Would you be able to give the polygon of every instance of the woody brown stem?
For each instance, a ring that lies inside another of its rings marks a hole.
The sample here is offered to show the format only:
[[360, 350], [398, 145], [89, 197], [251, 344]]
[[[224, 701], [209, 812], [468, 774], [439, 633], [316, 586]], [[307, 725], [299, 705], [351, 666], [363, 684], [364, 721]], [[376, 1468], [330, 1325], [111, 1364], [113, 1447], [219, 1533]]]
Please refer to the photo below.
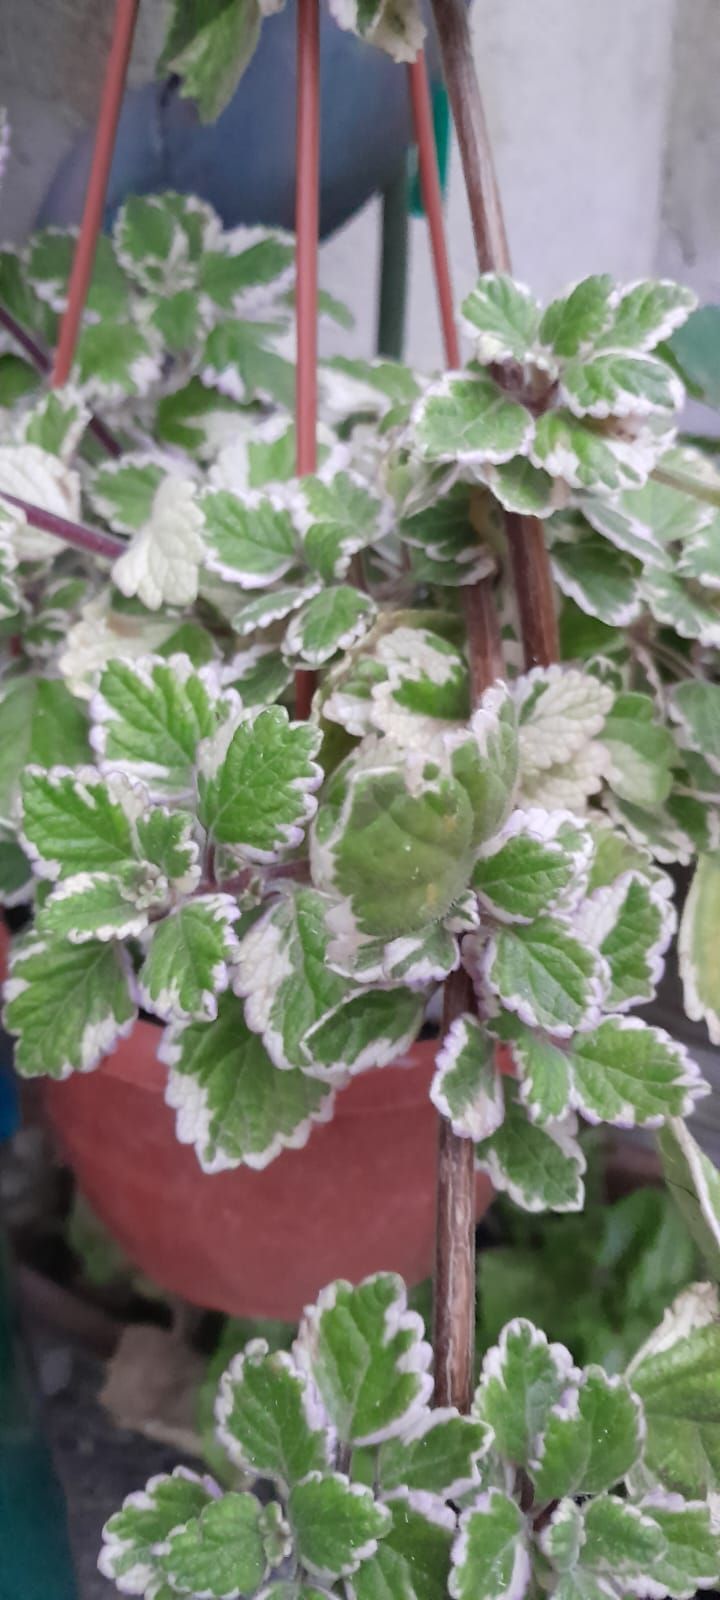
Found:
[[22, 510], [29, 525], [57, 537], [61, 542], [86, 553], [114, 561], [127, 549], [127, 542], [110, 534], [94, 529], [60, 516], [3, 491], [0, 499]]
[[[461, 156], [478, 263], [481, 272], [509, 272], [511, 264], [506, 233], [464, 0], [432, 0], [446, 83]], [[559, 650], [552, 578], [542, 527], [536, 518], [506, 514], [506, 534], [517, 603], [526, 666], [546, 665], [558, 658]]]

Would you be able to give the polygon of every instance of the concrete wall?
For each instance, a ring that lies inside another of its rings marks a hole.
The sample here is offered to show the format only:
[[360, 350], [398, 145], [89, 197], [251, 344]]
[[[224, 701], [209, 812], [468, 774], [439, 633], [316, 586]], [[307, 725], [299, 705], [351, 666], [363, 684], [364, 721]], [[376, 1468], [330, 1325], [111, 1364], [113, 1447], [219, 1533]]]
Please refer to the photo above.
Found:
[[[544, 296], [589, 271], [607, 269], [626, 279], [658, 269], [690, 280], [704, 297], [720, 296], [720, 0], [519, 0], [474, 0], [471, 25], [506, 208], [515, 272]], [[27, 228], [56, 163], [77, 128], [93, 116], [99, 85], [97, 66], [107, 39], [112, 0], [0, 0], [0, 102], [8, 105], [13, 125], [13, 162], [0, 210], [0, 236], [19, 237]], [[379, 205], [374, 203], [322, 249], [322, 282], [351, 303], [357, 319], [353, 348], [370, 353], [374, 333]], [[408, 355], [417, 365], [434, 365], [441, 357], [425, 228], [413, 220]], [[457, 155], [453, 149], [447, 209], [454, 281], [458, 298], [471, 286], [475, 272], [471, 237]], [[133, 66], [136, 81], [148, 74], [162, 26], [163, 0], [144, 0]]]

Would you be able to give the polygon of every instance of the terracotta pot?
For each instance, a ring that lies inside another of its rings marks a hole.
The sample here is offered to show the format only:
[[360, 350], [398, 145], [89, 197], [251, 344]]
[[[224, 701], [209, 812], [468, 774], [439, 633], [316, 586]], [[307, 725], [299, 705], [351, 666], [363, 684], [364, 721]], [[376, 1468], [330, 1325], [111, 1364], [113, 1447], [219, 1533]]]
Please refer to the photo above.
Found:
[[[285, 1152], [261, 1173], [244, 1168], [211, 1176], [202, 1173], [193, 1150], [176, 1142], [173, 1114], [163, 1100], [166, 1071], [156, 1058], [158, 1029], [143, 1021], [96, 1072], [46, 1087], [48, 1110], [61, 1145], [91, 1206], [141, 1269], [160, 1286], [195, 1303], [238, 1315], [294, 1319], [323, 1285], [339, 1275], [355, 1281], [377, 1269], [397, 1269], [411, 1285], [430, 1273], [433, 1257], [436, 1159], [436, 1114], [427, 1096], [436, 1044], [419, 1042], [393, 1066], [361, 1075], [337, 1096], [334, 1120], [315, 1129], [305, 1149]], [[482, 1215], [490, 1201], [490, 1183], [477, 1177], [477, 1215]]]

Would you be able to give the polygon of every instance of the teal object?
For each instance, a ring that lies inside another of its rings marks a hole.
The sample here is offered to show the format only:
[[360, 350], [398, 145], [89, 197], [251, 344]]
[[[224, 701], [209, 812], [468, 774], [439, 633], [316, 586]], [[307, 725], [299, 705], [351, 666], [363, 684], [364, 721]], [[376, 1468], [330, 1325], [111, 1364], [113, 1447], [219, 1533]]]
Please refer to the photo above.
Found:
[[[449, 103], [447, 93], [443, 84], [435, 83], [430, 86], [434, 132], [440, 184], [443, 195], [446, 191], [449, 163], [451, 132], [451, 123]], [[409, 208], [411, 214], [422, 218], [425, 214], [422, 197], [416, 150], [414, 148], [409, 159], [411, 170]]]
[[40, 1405], [31, 1370], [24, 1352], [12, 1288], [9, 1252], [0, 1237], [0, 1600], [78, 1600], [67, 1530], [64, 1498], [41, 1426]]

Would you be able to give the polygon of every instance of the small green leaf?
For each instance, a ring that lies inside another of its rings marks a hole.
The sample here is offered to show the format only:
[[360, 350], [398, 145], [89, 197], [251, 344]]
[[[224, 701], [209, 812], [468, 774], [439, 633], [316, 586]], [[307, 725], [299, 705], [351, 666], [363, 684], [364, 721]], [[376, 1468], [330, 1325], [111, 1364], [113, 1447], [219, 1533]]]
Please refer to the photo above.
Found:
[[575, 416], [604, 419], [613, 416], [623, 418], [627, 416], [644, 417], [656, 412], [674, 412], [681, 407], [684, 397], [683, 387], [670, 367], [655, 357], [641, 355], [633, 351], [614, 351], [599, 353], [567, 366], [562, 375], [560, 391], [561, 398]]
[[308, 564], [327, 583], [344, 578], [348, 572], [352, 555], [383, 536], [389, 529], [388, 506], [367, 489], [362, 480], [346, 472], [338, 472], [329, 481], [310, 475], [300, 480], [294, 510], [295, 521], [302, 535], [304, 556]]
[[531, 1121], [545, 1125], [563, 1118], [570, 1110], [572, 1082], [569, 1055], [547, 1035], [533, 1031], [511, 1013], [504, 1012], [488, 1023], [496, 1037], [509, 1047], [519, 1082], [519, 1096]]
[[177, 1467], [170, 1476], [159, 1475], [150, 1479], [144, 1491], [128, 1495], [121, 1510], [111, 1516], [103, 1529], [103, 1543], [98, 1562], [99, 1569], [103, 1576], [116, 1583], [124, 1593], [134, 1594], [155, 1593], [150, 1587], [158, 1576], [157, 1548], [173, 1530], [193, 1520], [211, 1500], [210, 1483], [183, 1467]]
[[546, 1336], [529, 1321], [518, 1318], [508, 1324], [501, 1333], [499, 1344], [485, 1355], [472, 1413], [490, 1426], [494, 1435], [494, 1446], [502, 1457], [518, 1467], [527, 1467], [534, 1455], [536, 1442], [546, 1428], [553, 1408], [559, 1404], [568, 1386], [575, 1383], [579, 1375], [568, 1350], [562, 1344], [549, 1344]]
[[671, 768], [676, 757], [674, 742], [668, 730], [655, 720], [653, 703], [648, 696], [635, 693], [624, 693], [617, 696], [611, 712], [605, 722], [602, 739], [610, 759], [608, 782], [621, 799], [637, 805], [649, 807], [663, 803], [670, 791], [672, 780]]
[[643, 1477], [649, 1476], [670, 1490], [701, 1500], [720, 1485], [720, 1323], [718, 1319], [717, 1293], [707, 1285], [695, 1285], [679, 1296], [666, 1314], [663, 1323], [634, 1360], [628, 1372], [634, 1389], [643, 1404], [648, 1429], [643, 1458]]
[[701, 644], [711, 647], [720, 647], [720, 608], [717, 594], [686, 583], [673, 572], [652, 569], [645, 572], [643, 582], [644, 597], [652, 614], [658, 622], [673, 629], [683, 639], [698, 639]]
[[343, 1475], [312, 1472], [301, 1482], [292, 1487], [288, 1502], [288, 1512], [300, 1561], [309, 1572], [329, 1581], [352, 1574], [363, 1562], [374, 1554], [379, 1540], [389, 1531], [392, 1521], [390, 1510], [375, 1500], [371, 1490], [359, 1484], [351, 1483]]
[[177, 73], [182, 79], [182, 94], [196, 101], [201, 120], [212, 123], [229, 102], [240, 78], [253, 55], [260, 31], [261, 7], [255, 0], [221, 0], [210, 8], [189, 6], [175, 0], [159, 66], [164, 73]]
[[670, 714], [679, 726], [679, 741], [683, 747], [702, 754], [714, 773], [720, 773], [720, 685], [697, 679], [688, 679], [673, 688], [669, 702]]
[[117, 460], [105, 461], [93, 471], [89, 484], [88, 495], [93, 509], [118, 532], [133, 535], [149, 520], [155, 495], [165, 475], [162, 464], [153, 457], [140, 452], [126, 454]]
[[233, 1361], [222, 1379], [216, 1405], [216, 1417], [220, 1440], [233, 1462], [243, 1470], [275, 1481], [284, 1492], [311, 1472], [327, 1470], [328, 1465], [328, 1433], [314, 1414], [306, 1386], [290, 1355], [283, 1351], [270, 1352], [265, 1340], [255, 1339]]
[[526, 451], [533, 437], [534, 425], [531, 414], [519, 403], [507, 397], [488, 375], [460, 376], [451, 374], [430, 385], [418, 403], [414, 415], [413, 443], [420, 456], [426, 461], [448, 461], [466, 464], [500, 463]]
[[322, 591], [307, 602], [291, 621], [285, 635], [284, 650], [288, 655], [299, 657], [302, 662], [312, 668], [326, 664], [339, 650], [346, 650], [360, 639], [369, 629], [377, 613], [377, 608], [373, 600], [363, 592], [348, 585], [339, 585]]
[[130, 995], [128, 965], [122, 948], [114, 944], [94, 943], [72, 944], [65, 940], [54, 944], [37, 940], [16, 950], [5, 987], [4, 1023], [9, 1031], [17, 1035], [14, 1064], [23, 1076], [33, 1077], [45, 1074], [61, 1080], [74, 1071], [89, 1071], [132, 1029], [137, 1013]]
[[612, 277], [606, 274], [587, 277], [548, 305], [541, 322], [540, 337], [559, 356], [565, 359], [577, 356], [583, 348], [592, 347], [609, 324], [614, 288]]
[[209, 551], [208, 566], [227, 581], [236, 583], [247, 589], [263, 587], [283, 577], [297, 561], [297, 539], [289, 511], [275, 505], [267, 495], [259, 491], [251, 491], [242, 499], [224, 490], [204, 493], [201, 502], [205, 520], [204, 536]]
[[309, 1031], [304, 1042], [305, 1071], [331, 1081], [391, 1063], [412, 1045], [421, 1030], [424, 1011], [423, 995], [410, 989], [394, 987], [390, 989], [365, 990], [352, 994], [341, 1007], [315, 1024]]
[[505, 274], [485, 273], [480, 278], [475, 287], [462, 303], [462, 313], [467, 333], [475, 340], [475, 356], [484, 365], [515, 363], [521, 365], [532, 364], [540, 319], [539, 306], [527, 289]]
[[502, 1125], [493, 1135], [476, 1146], [477, 1167], [489, 1174], [495, 1187], [507, 1193], [517, 1205], [529, 1212], [549, 1210], [561, 1212], [581, 1210], [584, 1198], [582, 1175], [585, 1170], [585, 1160], [575, 1137], [576, 1128], [572, 1118], [562, 1119], [540, 1126], [529, 1119], [528, 1112], [509, 1083], [504, 1081], [505, 1115]]
[[587, 880], [591, 851], [590, 835], [576, 824], [568, 812], [515, 811], [501, 833], [487, 843], [473, 869], [472, 884], [482, 903], [495, 917], [512, 922], [530, 922], [544, 911], [561, 909], [579, 897]]
[[571, 542], [555, 541], [552, 547], [552, 568], [558, 587], [584, 611], [613, 627], [624, 627], [637, 619], [642, 607], [642, 597], [638, 580], [641, 569], [633, 557], [619, 552], [604, 538], [590, 534]]
[[539, 1026], [560, 1037], [568, 1037], [582, 1024], [594, 1020], [601, 996], [601, 971], [597, 954], [574, 933], [570, 925], [556, 917], [540, 916], [528, 925], [517, 924], [496, 929], [489, 942], [485, 970], [487, 981], [506, 1006], [530, 1026]]
[[216, 306], [237, 316], [246, 314], [257, 306], [258, 300], [266, 302], [269, 296], [278, 294], [291, 282], [294, 270], [295, 250], [293, 238], [277, 230], [238, 227], [220, 241], [222, 247], [204, 251], [200, 261], [199, 278], [200, 291]]
[[446, 1600], [450, 1565], [450, 1553], [455, 1521], [454, 1513], [439, 1501], [433, 1502], [427, 1495], [399, 1489], [392, 1494], [389, 1505], [392, 1516], [392, 1526], [382, 1539], [374, 1556], [364, 1561], [352, 1579], [353, 1593], [357, 1600], [376, 1600], [381, 1593], [391, 1600]]
[[243, 1164], [261, 1171], [285, 1148], [301, 1148], [307, 1142], [315, 1122], [327, 1121], [332, 1114], [333, 1098], [328, 1086], [298, 1071], [277, 1072], [258, 1037], [246, 1028], [240, 1001], [227, 992], [219, 997], [217, 1019], [211, 1023], [173, 1024], [164, 1035], [160, 1049], [161, 1057], [170, 1068], [166, 1100], [177, 1112], [177, 1136], [182, 1143], [193, 1143], [203, 1170], [214, 1173]]
[[406, 1291], [401, 1279], [391, 1273], [379, 1273], [355, 1287], [341, 1280], [322, 1291], [315, 1305], [305, 1309], [295, 1349], [296, 1358], [316, 1386], [330, 1421], [342, 1441], [358, 1445], [377, 1443], [404, 1433], [424, 1412], [432, 1387], [430, 1346], [424, 1341], [421, 1317], [407, 1309]]
[[617, 1126], [658, 1126], [666, 1117], [689, 1115], [696, 1099], [709, 1090], [683, 1045], [672, 1039], [663, 1029], [651, 1027], [637, 1017], [611, 1016], [606, 1018], [594, 1030], [577, 1034], [573, 1042], [571, 1060], [574, 1083], [574, 1103], [590, 1122], [606, 1121]]
[[606, 998], [607, 1007], [625, 1011], [630, 1006], [653, 998], [663, 970], [663, 955], [675, 929], [675, 916], [670, 883], [667, 878], [658, 876], [650, 880], [635, 869], [622, 874], [614, 883], [595, 891], [586, 902], [582, 915], [583, 924], [594, 939], [609, 966], [610, 984]]
[[712, 1524], [710, 1507], [702, 1504], [678, 1504], [676, 1499], [655, 1494], [645, 1497], [638, 1507], [657, 1524], [666, 1542], [666, 1548], [652, 1566], [653, 1578], [675, 1600], [690, 1600], [699, 1588], [708, 1588], [716, 1583], [720, 1566], [720, 1542]]
[[446, 1500], [452, 1500], [469, 1491], [478, 1480], [480, 1473], [478, 1464], [487, 1450], [491, 1436], [482, 1422], [460, 1415], [451, 1408], [437, 1408], [420, 1415], [413, 1426], [381, 1446], [378, 1455], [378, 1476], [382, 1491], [386, 1495], [404, 1487], [411, 1493], [417, 1491], [435, 1494]]
[[492, 1487], [487, 1493], [477, 1496], [473, 1504], [460, 1516], [459, 1533], [452, 1550], [452, 1566], [447, 1589], [454, 1600], [521, 1600], [530, 1583], [530, 1561], [526, 1541], [526, 1520], [518, 1505], [508, 1495]]
[[[294, 403], [295, 368], [281, 353], [278, 346], [283, 329], [281, 325], [233, 318], [219, 322], [210, 331], [204, 345], [202, 376], [203, 382], [235, 401], [247, 404], [254, 400], [291, 410]], [[256, 0], [237, 0], [243, 4], [254, 4]]]
[[302, 841], [305, 824], [316, 808], [313, 793], [321, 781], [322, 771], [313, 759], [322, 740], [319, 730], [310, 724], [290, 722], [286, 709], [274, 705], [245, 720], [228, 719], [215, 735], [201, 745], [198, 758], [198, 784], [201, 820], [217, 843], [227, 846], [236, 856], [270, 862]]
[[92, 740], [102, 770], [123, 772], [147, 782], [151, 794], [182, 796], [191, 790], [198, 742], [213, 733], [226, 708], [219, 703], [208, 676], [195, 670], [187, 656], [173, 655], [168, 660], [149, 656], [130, 661], [115, 660], [108, 663], [101, 676], [99, 689], [92, 700]]
[[162, 359], [159, 337], [150, 327], [143, 331], [135, 322], [103, 320], [93, 324], [86, 324], [79, 336], [72, 376], [88, 402], [120, 403], [128, 398], [145, 396], [160, 376]]
[[[349, 931], [351, 942], [356, 928], [363, 934], [387, 939], [419, 931], [431, 920], [441, 918], [466, 887], [471, 863], [472, 814], [469, 799], [459, 783], [438, 777], [418, 792], [410, 791], [406, 772], [387, 767], [367, 772], [360, 768], [351, 781], [345, 807], [326, 853], [318, 853], [316, 883], [345, 898], [337, 913], [329, 912], [331, 928]], [[318, 838], [326, 820], [321, 807], [317, 823]]]
[[244, 997], [247, 1026], [261, 1035], [268, 1054], [277, 1067], [308, 1070], [309, 1053], [303, 1046], [310, 1029], [344, 1004], [350, 993], [348, 983], [329, 967], [327, 957], [329, 934], [325, 920], [328, 900], [312, 888], [300, 888], [286, 893], [273, 902], [242, 938], [234, 964], [233, 985], [236, 993]]
[[700, 854], [682, 914], [678, 942], [679, 964], [683, 985], [685, 1011], [691, 1020], [705, 1022], [711, 1041], [716, 1045], [720, 1040], [720, 943], [717, 938], [718, 918], [720, 903], [720, 853]]
[[651, 350], [685, 322], [697, 304], [697, 297], [692, 290], [668, 280], [642, 280], [623, 289], [608, 329], [604, 333], [598, 347], [607, 346], [617, 350], [624, 349], [638, 351]]
[[238, 905], [229, 895], [217, 894], [198, 897], [173, 909], [169, 916], [155, 924], [150, 945], [140, 974], [139, 989], [142, 1005], [166, 1021], [177, 1020], [211, 1021], [217, 1014], [217, 995], [227, 987], [229, 967], [238, 949], [232, 927], [238, 916]]
[[720, 1175], [713, 1163], [693, 1138], [683, 1120], [669, 1119], [659, 1133], [658, 1140], [665, 1181], [687, 1227], [700, 1250], [713, 1280], [720, 1281]]
[[663, 1536], [656, 1522], [623, 1499], [605, 1494], [586, 1502], [582, 1508], [584, 1527], [584, 1541], [581, 1553], [581, 1564], [599, 1575], [606, 1575], [609, 1579], [643, 1584], [664, 1548]]
[[640, 1402], [622, 1377], [608, 1377], [600, 1367], [587, 1367], [578, 1386], [554, 1405], [538, 1438], [535, 1458], [529, 1466], [539, 1501], [552, 1501], [567, 1495], [595, 1494], [614, 1485], [624, 1478], [638, 1460], [643, 1440], [643, 1414]]
[[15, 818], [22, 774], [29, 765], [52, 767], [56, 762], [81, 763], [90, 757], [86, 714], [61, 681], [28, 675], [9, 680], [0, 696], [0, 819], [9, 822]]
[[262, 1511], [260, 1503], [253, 1494], [230, 1492], [206, 1505], [197, 1517], [171, 1532], [158, 1551], [158, 1566], [167, 1574], [173, 1589], [186, 1594], [202, 1594], [222, 1600], [236, 1600], [243, 1594], [255, 1592], [267, 1574], [268, 1564], [263, 1543], [261, 1523]]
[[621, 490], [642, 487], [655, 461], [662, 453], [662, 443], [654, 450], [644, 438], [640, 443], [597, 431], [563, 408], [541, 414], [536, 423], [534, 437], [529, 449], [530, 460], [536, 467], [543, 468], [554, 478], [564, 481], [572, 488], [596, 493], [613, 494]]
[[22, 784], [23, 839], [39, 876], [54, 879], [81, 871], [110, 870], [121, 866], [134, 857], [133, 823], [147, 806], [147, 797], [122, 776], [110, 774], [105, 779], [93, 768], [81, 768], [73, 772], [61, 767], [44, 768], [34, 766], [27, 768]]
[[494, 1043], [478, 1019], [470, 1014], [455, 1018], [444, 1038], [436, 1059], [436, 1069], [430, 1091], [431, 1100], [441, 1114], [448, 1118], [456, 1134], [479, 1141], [494, 1133], [504, 1118], [504, 1101], [501, 1082], [494, 1061]]
[[96, 939], [103, 942], [140, 936], [148, 925], [150, 907], [164, 905], [168, 896], [168, 883], [140, 865], [127, 864], [114, 872], [78, 873], [62, 879], [46, 901], [38, 921], [38, 928], [42, 937], [79, 944]]

